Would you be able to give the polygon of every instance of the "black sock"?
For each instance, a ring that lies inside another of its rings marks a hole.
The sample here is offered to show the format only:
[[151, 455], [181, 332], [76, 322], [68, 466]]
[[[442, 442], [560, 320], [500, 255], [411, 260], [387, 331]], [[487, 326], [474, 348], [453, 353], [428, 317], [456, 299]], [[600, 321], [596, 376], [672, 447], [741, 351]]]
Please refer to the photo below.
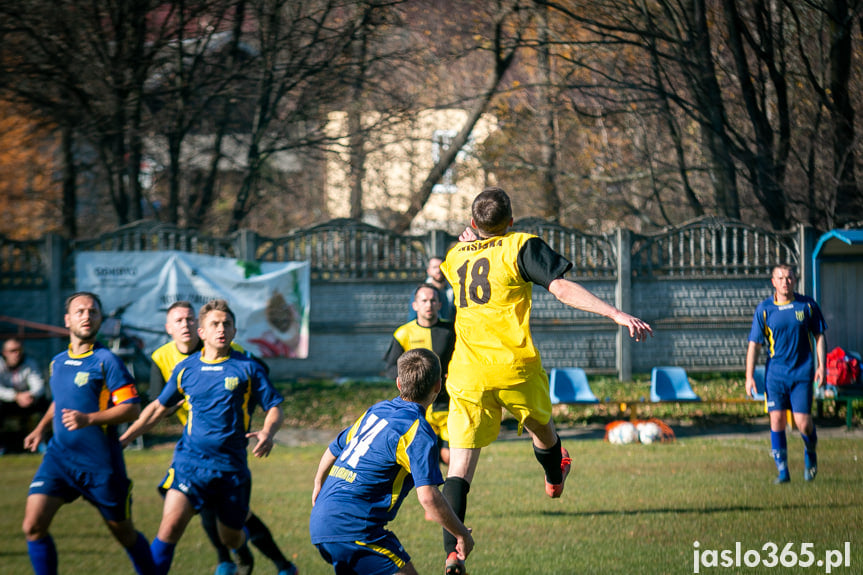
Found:
[[534, 451], [536, 459], [544, 469], [546, 480], [553, 485], [559, 485], [563, 480], [561, 466], [562, 459], [561, 444], [559, 435], [555, 444], [551, 449], [541, 449], [534, 445]]
[[232, 562], [230, 551], [221, 541], [218, 532], [217, 523], [217, 519], [215, 511], [209, 508], [205, 507], [200, 510], [201, 524], [211, 543], [216, 548], [219, 563]]
[[[470, 484], [462, 478], [458, 477], [448, 477], [445, 482], [442, 491], [443, 496], [447, 500], [459, 519], [463, 522], [466, 514], [467, 499], [467, 495], [470, 489]], [[452, 552], [456, 551], [457, 539], [445, 529], [443, 530], [444, 540], [444, 548], [447, 555]]]
[[289, 569], [292, 564], [283, 554], [275, 542], [270, 531], [266, 525], [261, 521], [259, 517], [252, 513], [246, 522], [246, 527], [248, 531], [250, 540], [261, 552], [265, 556], [273, 562], [279, 571]]
[[238, 548], [234, 550], [240, 563], [246, 565], [254, 565], [254, 558], [251, 551], [246, 542], [245, 542]]

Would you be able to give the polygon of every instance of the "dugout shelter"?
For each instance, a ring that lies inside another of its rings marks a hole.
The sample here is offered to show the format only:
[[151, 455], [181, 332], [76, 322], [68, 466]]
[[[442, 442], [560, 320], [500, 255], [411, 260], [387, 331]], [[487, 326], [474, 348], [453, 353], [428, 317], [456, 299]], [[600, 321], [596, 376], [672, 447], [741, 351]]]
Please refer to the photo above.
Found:
[[827, 340], [829, 349], [839, 346], [848, 351], [863, 352], [863, 229], [838, 229], [827, 232], [820, 237], [813, 251], [812, 259], [813, 267], [813, 298], [819, 303], [828, 326]]

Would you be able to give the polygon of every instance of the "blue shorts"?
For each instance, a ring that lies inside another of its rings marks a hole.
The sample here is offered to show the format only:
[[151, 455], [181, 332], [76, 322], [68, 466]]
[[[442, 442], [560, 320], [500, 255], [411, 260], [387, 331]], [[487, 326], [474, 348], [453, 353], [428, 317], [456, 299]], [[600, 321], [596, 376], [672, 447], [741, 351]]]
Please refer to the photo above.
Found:
[[336, 575], [391, 575], [399, 571], [410, 562], [410, 557], [397, 538], [392, 532], [386, 531], [378, 538], [367, 541], [341, 542], [327, 542], [315, 544], [320, 554], [327, 562], [333, 566]]
[[131, 517], [131, 497], [132, 483], [124, 469], [90, 471], [73, 469], [65, 465], [59, 457], [52, 455], [52, 450], [48, 450], [29, 487], [28, 495], [39, 494], [60, 498], [68, 503], [82, 497], [96, 507], [104, 519], [115, 522], [121, 522]]
[[187, 463], [174, 461], [159, 486], [159, 490], [164, 494], [168, 489], [175, 489], [186, 496], [195, 510], [199, 511], [205, 506], [214, 510], [218, 519], [229, 528], [240, 530], [244, 525], [250, 509], [251, 475], [247, 469], [243, 472], [216, 470], [195, 466]]
[[803, 413], [807, 414], [811, 413], [813, 398], [813, 385], [811, 381], [782, 382], [783, 381], [768, 381], [766, 385], [767, 408], [768, 412], [782, 410], [790, 410], [794, 413]]

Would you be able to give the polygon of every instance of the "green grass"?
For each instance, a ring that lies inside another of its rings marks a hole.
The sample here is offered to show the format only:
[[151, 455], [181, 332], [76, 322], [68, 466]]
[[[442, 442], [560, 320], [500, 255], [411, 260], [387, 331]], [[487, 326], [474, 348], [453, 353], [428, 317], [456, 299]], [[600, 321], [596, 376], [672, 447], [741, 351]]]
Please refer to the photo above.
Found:
[[[615, 419], [630, 418], [635, 410], [636, 417], [644, 419], [653, 417], [694, 426], [710, 426], [720, 423], [743, 423], [764, 415], [762, 402], [742, 401], [745, 396], [743, 373], [690, 373], [693, 390], [706, 402], [700, 403], [673, 403], [653, 404], [649, 402], [650, 374], [635, 374], [631, 382], [621, 382], [611, 376], [589, 375], [590, 386], [602, 403], [594, 405], [561, 405], [554, 408], [555, 421], [563, 425], [575, 426], [593, 423], [607, 423]], [[286, 426], [312, 426], [333, 429], [350, 425], [372, 402], [395, 396], [395, 384], [384, 382], [352, 382], [337, 384], [331, 381], [309, 380], [277, 383], [285, 398]], [[863, 414], [863, 401], [855, 405], [854, 422], [859, 425]], [[825, 405], [827, 409], [835, 408], [831, 402]], [[621, 403], [627, 404], [621, 411]]]
[[[766, 542], [791, 543], [798, 552], [802, 543], [813, 543], [817, 558], [848, 541], [852, 549], [851, 569], [834, 569], [833, 573], [860, 573], [863, 514], [863, 440], [823, 438], [820, 445], [820, 474], [815, 483], [802, 482], [802, 450], [797, 436], [790, 436], [792, 484], [772, 486], [774, 471], [766, 439], [682, 439], [672, 444], [615, 446], [596, 440], [571, 440], [566, 443], [576, 462], [562, 500], [550, 500], [544, 495], [541, 473], [527, 440], [500, 441], [484, 450], [469, 500], [467, 524], [473, 528], [477, 546], [468, 563], [472, 574], [693, 573], [694, 541], [704, 549], [733, 549], [737, 541], [746, 549], [760, 549]], [[269, 525], [282, 549], [298, 563], [304, 575], [332, 573], [308, 541], [307, 527], [312, 479], [323, 445], [297, 448], [278, 447], [269, 459], [251, 461], [254, 479], [252, 507]], [[111, 538], [92, 506], [80, 501], [62, 507], [51, 529], [59, 549], [62, 574], [133, 573], [125, 554]], [[27, 486], [40, 460], [36, 455], [8, 455], [2, 458], [3, 491], [0, 495], [0, 574], [30, 573], [26, 545], [20, 531]], [[154, 487], [171, 460], [170, 448], [127, 452], [128, 471], [135, 482], [134, 516], [139, 529], [152, 538], [160, 520], [161, 502]], [[392, 526], [412, 556], [421, 574], [440, 572], [442, 565], [440, 528], [426, 521], [413, 494]], [[212, 573], [215, 557], [195, 519], [179, 544], [172, 574]], [[778, 568], [731, 570], [701, 568], [701, 572], [788, 573], [824, 573], [824, 569], [799, 570]], [[260, 554], [256, 554], [258, 575], [275, 572]]]

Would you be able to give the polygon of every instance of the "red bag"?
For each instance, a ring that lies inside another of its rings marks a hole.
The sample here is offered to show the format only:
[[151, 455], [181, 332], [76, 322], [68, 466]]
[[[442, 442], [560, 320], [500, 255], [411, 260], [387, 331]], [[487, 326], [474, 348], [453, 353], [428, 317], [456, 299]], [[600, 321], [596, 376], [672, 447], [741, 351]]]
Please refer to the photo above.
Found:
[[858, 360], [852, 356], [848, 356], [842, 348], [837, 346], [827, 354], [826, 360], [827, 376], [827, 384], [834, 385], [847, 385], [856, 383], [860, 377], [860, 365]]

